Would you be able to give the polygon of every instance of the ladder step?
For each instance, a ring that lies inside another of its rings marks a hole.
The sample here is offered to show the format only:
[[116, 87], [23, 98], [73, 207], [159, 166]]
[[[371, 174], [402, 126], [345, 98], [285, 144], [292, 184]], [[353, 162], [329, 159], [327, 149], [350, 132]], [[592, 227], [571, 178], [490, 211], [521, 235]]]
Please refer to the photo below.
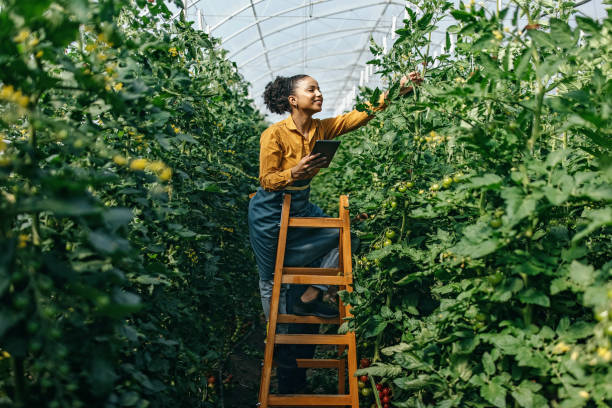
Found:
[[282, 275], [282, 283], [297, 284], [311, 284], [334, 285], [347, 285], [347, 282], [345, 276], [324, 276], [302, 275]]
[[334, 335], [312, 334], [277, 334], [275, 338], [275, 344], [307, 344], [311, 345], [315, 344], [320, 345], [349, 345], [350, 341], [348, 335]]
[[324, 318], [313, 316], [301, 316], [290, 314], [279, 314], [277, 319], [277, 323], [294, 323], [317, 324], [341, 324], [340, 317], [330, 318]]
[[298, 407], [313, 406], [340, 406], [351, 405], [351, 399], [350, 395], [322, 395], [324, 394], [314, 395], [303, 394], [285, 395], [278, 394], [276, 395], [269, 395], [268, 400], [268, 406], [294, 406]]
[[340, 268], [317, 268], [295, 267], [283, 267], [283, 274], [295, 275], [298, 274], [306, 275], [329, 276], [339, 276], [337, 275], [342, 272]]
[[329, 228], [339, 228], [343, 227], [343, 220], [339, 218], [321, 217], [293, 217], [289, 219], [288, 227], [306, 227]]
[[298, 367], [303, 368], [334, 368], [338, 369], [341, 367], [343, 367], [346, 362], [346, 359], [296, 359]]

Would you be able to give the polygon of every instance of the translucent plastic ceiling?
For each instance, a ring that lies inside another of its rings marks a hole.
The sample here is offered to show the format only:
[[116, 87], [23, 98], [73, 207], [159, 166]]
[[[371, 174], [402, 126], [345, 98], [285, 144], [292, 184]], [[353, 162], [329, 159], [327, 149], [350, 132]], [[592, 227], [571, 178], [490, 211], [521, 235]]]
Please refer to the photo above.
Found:
[[[351, 106], [355, 91], [360, 84], [371, 86], [380, 85], [379, 79], [367, 69], [365, 63], [372, 58], [369, 48], [370, 36], [379, 44], [385, 43], [391, 48], [394, 38], [393, 29], [401, 28], [406, 6], [415, 8], [403, 0], [186, 0], [187, 19], [195, 22], [195, 26], [222, 40], [222, 48], [229, 50], [229, 58], [237, 63], [240, 72], [252, 85], [250, 91], [257, 107], [272, 121], [280, 120], [280, 116], [270, 114], [263, 105], [262, 94], [266, 84], [278, 75], [288, 76], [305, 72], [318, 80], [324, 95], [324, 110], [318, 117], [332, 116]], [[593, 16], [603, 16], [602, 0], [594, 0], [580, 7], [584, 13]], [[434, 44], [442, 44], [446, 28], [443, 24], [432, 38]], [[497, 0], [488, 0], [483, 3], [495, 10]], [[432, 53], [437, 54], [440, 48], [433, 46]], [[509, 1], [502, 0], [504, 5]]]

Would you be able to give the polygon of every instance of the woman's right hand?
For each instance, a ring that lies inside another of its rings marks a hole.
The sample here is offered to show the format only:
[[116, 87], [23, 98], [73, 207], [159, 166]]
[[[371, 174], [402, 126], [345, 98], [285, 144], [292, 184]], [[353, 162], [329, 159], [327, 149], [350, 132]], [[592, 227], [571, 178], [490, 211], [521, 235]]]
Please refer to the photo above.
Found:
[[305, 156], [299, 161], [297, 165], [291, 168], [291, 175], [294, 180], [300, 180], [312, 178], [321, 167], [327, 162], [327, 158], [319, 154]]

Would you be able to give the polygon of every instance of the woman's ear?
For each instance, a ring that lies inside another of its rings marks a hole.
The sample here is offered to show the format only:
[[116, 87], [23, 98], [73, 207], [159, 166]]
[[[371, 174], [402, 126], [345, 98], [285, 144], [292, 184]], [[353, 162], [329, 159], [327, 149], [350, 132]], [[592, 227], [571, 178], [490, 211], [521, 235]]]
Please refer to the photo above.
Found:
[[297, 110], [297, 99], [294, 95], [290, 95], [288, 98], [289, 102], [291, 108], [296, 108]]

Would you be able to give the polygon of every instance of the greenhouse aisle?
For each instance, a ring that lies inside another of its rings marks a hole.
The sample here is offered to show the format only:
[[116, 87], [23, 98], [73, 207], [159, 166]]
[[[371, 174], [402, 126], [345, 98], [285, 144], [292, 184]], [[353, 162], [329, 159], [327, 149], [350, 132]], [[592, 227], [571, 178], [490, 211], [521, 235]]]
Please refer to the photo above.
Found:
[[[260, 297], [260, 278], [247, 223], [249, 197], [260, 185], [260, 135], [280, 120], [297, 134], [300, 123], [285, 93], [281, 114], [272, 112], [262, 96], [271, 80], [303, 74], [285, 92], [291, 97], [314, 80], [322, 94], [314, 124], [324, 129], [323, 117], [366, 118], [344, 135], [331, 164], [301, 184], [285, 167], [286, 184], [272, 191], [309, 191], [311, 202], [336, 217], [339, 195], [350, 194], [351, 229], [361, 242], [353, 257], [354, 292], [339, 291], [339, 298], [352, 307], [353, 317], [340, 326], [357, 334], [360, 407], [612, 407], [612, 123], [611, 8], [602, 1], [493, 1], [229, 0], [225, 2], [142, 0], [1, 0], [0, 15], [0, 408], [255, 407], [267, 326]], [[338, 391], [335, 370], [311, 368], [297, 388], [303, 393], [328, 394]], [[334, 346], [319, 346], [316, 358], [335, 358]], [[282, 374], [272, 380], [272, 392], [284, 389]], [[322, 325], [321, 331], [334, 334], [338, 326]], [[423, 81], [404, 82], [410, 72]], [[282, 142], [277, 153], [292, 156]]]

